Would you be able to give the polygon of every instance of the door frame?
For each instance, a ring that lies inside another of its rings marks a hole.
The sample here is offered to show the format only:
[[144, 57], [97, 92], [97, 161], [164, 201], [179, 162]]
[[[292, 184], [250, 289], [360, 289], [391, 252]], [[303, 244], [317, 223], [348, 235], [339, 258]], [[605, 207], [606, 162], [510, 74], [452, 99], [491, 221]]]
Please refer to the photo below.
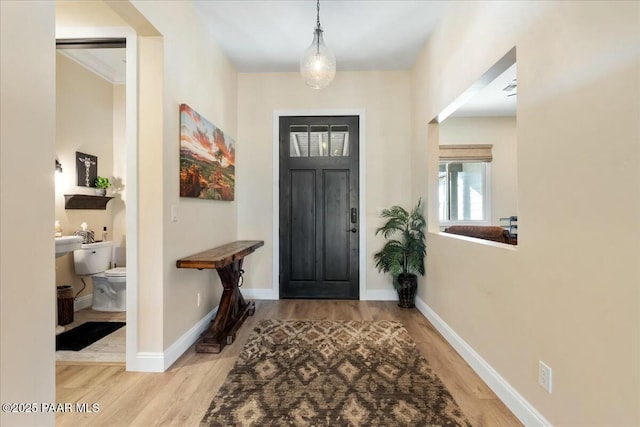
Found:
[[359, 215], [359, 259], [358, 263], [359, 273], [359, 300], [365, 300], [366, 276], [366, 187], [365, 175], [366, 169], [365, 131], [366, 125], [364, 109], [302, 109], [298, 110], [277, 110], [273, 111], [272, 142], [273, 167], [272, 180], [272, 204], [273, 208], [272, 219], [272, 240], [273, 244], [272, 253], [272, 299], [280, 300], [279, 279], [279, 254], [280, 250], [279, 243], [279, 176], [280, 172], [279, 155], [279, 122], [281, 117], [292, 116], [359, 116], [359, 199], [358, 203]]

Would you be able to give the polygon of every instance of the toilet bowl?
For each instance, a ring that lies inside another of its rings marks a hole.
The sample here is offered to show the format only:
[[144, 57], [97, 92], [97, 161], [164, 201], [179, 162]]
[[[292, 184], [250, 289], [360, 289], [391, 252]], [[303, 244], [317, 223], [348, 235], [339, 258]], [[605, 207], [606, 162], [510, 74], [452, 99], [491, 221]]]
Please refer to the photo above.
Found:
[[92, 275], [93, 285], [93, 294], [92, 309], [98, 311], [109, 311], [118, 312], [126, 311], [126, 269], [122, 267], [110, 269], [98, 274]]
[[112, 250], [112, 242], [110, 241], [82, 244], [80, 249], [74, 251], [74, 266], [76, 274], [84, 276], [91, 276], [93, 284], [92, 310], [101, 311], [117, 312], [126, 311], [126, 269], [122, 267], [110, 269], [109, 270]]

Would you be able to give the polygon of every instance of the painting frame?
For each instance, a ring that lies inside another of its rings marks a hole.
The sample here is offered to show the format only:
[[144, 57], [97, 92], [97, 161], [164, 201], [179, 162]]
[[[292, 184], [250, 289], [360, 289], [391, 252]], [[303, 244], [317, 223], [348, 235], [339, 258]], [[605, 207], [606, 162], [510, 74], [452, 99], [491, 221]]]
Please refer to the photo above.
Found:
[[180, 197], [225, 201], [235, 201], [235, 155], [236, 141], [185, 103], [180, 105]]
[[77, 180], [75, 185], [86, 187], [95, 187], [95, 179], [97, 178], [98, 162], [98, 157], [96, 156], [77, 151], [75, 152], [76, 172]]

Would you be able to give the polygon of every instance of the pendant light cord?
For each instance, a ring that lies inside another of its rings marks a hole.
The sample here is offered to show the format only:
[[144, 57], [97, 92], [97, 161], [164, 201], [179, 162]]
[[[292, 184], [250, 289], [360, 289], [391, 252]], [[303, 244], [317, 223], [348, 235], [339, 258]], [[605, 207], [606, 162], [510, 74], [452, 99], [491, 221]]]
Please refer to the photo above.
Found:
[[319, 17], [319, 11], [320, 9], [319, 0], [317, 0], [317, 19], [316, 28], [315, 32], [317, 33], [316, 54], [319, 54], [320, 48], [320, 35], [322, 32], [322, 30]]

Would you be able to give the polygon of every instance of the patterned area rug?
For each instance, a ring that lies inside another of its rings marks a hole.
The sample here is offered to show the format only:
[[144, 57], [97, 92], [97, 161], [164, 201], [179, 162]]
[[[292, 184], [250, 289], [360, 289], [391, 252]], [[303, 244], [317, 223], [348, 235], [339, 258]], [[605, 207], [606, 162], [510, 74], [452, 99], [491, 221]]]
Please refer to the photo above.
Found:
[[470, 426], [451, 395], [420, 354], [405, 328], [397, 321], [299, 321], [263, 320], [258, 324], [201, 422], [203, 426]]

